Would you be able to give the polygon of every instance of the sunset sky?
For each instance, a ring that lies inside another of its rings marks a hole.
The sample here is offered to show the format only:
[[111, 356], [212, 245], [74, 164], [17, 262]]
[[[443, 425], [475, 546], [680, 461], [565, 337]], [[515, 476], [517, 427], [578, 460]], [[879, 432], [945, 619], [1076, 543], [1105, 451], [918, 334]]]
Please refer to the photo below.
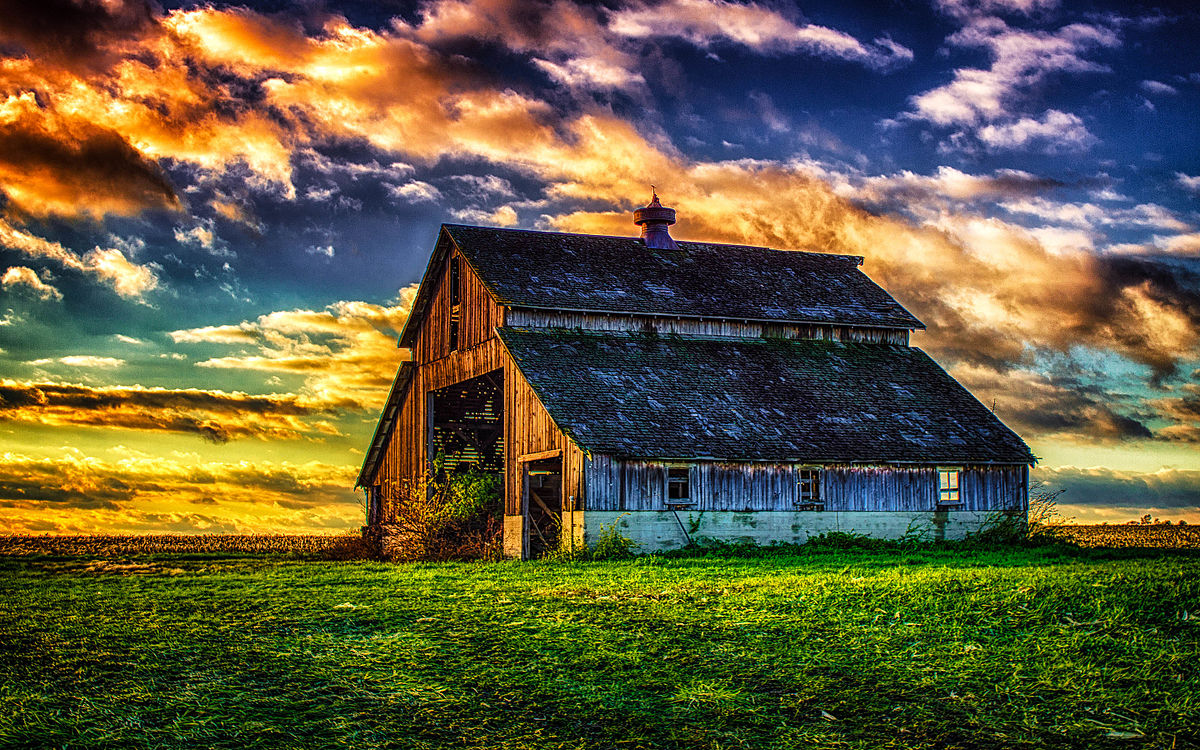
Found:
[[865, 271], [929, 326], [913, 339], [1022, 436], [1041, 460], [1033, 476], [1063, 494], [1059, 508], [1083, 522], [1124, 522], [1144, 514], [1200, 522], [1200, 50], [1200, 12], [1192, 5], [994, 0], [787, 3], [692, 0], [362, 2], [156, 5], [116, 0], [0, 0], [0, 529], [12, 532], [336, 532], [360, 526], [364, 512], [352, 485], [402, 351], [395, 342], [442, 221], [634, 236], [630, 211], [648, 200], [650, 183], [679, 214], [674, 237], [859, 254]]

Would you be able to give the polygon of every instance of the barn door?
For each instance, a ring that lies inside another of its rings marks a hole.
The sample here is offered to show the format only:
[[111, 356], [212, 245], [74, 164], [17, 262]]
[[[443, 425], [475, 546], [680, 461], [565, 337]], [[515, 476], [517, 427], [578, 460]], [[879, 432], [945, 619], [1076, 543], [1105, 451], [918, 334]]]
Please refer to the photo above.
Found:
[[556, 457], [524, 463], [523, 505], [526, 518], [525, 529], [525, 559], [535, 559], [542, 557], [559, 547], [562, 534], [562, 457]]

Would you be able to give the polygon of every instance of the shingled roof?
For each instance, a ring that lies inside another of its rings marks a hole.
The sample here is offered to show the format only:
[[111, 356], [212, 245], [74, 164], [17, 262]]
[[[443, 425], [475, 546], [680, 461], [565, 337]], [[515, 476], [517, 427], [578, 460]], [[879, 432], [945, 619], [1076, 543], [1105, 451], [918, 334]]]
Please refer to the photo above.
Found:
[[626, 457], [685, 459], [701, 458], [801, 462], [1031, 463], [1034, 459], [1023, 441], [922, 351], [904, 346], [814, 340], [689, 338], [627, 334], [596, 334], [565, 330], [501, 328], [499, 336], [559, 428], [587, 451]]
[[[544, 232], [445, 224], [429, 268], [439, 265], [449, 248], [448, 238], [502, 304], [528, 308], [786, 322], [872, 326], [911, 329], [925, 326], [857, 268], [863, 262], [859, 256], [776, 250], [761, 247], [678, 241], [679, 250], [649, 249], [639, 238]], [[409, 326], [412, 331], [423, 314], [426, 300], [417, 299]]]

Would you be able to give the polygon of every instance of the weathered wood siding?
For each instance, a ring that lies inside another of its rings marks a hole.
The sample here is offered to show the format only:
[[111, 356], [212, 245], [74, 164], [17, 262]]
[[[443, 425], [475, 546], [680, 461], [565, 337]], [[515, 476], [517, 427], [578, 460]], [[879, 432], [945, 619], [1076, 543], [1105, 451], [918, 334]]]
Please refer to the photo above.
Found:
[[494, 328], [503, 324], [503, 309], [487, 290], [466, 261], [453, 250], [438, 270], [432, 282], [436, 284], [427, 315], [421, 322], [413, 349], [414, 364], [421, 365], [450, 355], [450, 325], [451, 315], [450, 262], [458, 259], [459, 319], [458, 350], [465, 350], [480, 345], [494, 336]]
[[[512, 369], [511, 362], [498, 339], [494, 337], [470, 349], [454, 351], [442, 358], [417, 367], [407, 396], [400, 411], [400, 415], [388, 441], [376, 480], [388, 498], [383, 507], [384, 523], [395, 519], [395, 497], [397, 493], [403, 493], [420, 481], [427, 469], [428, 393], [465, 380], [499, 369], [504, 369], [506, 382]], [[508, 439], [508, 410], [505, 403], [505, 441]]]
[[505, 446], [506, 460], [505, 515], [523, 514], [525, 509], [521, 507], [523, 468], [520, 457], [558, 450], [562, 459], [562, 486], [564, 506], [574, 497], [578, 506], [583, 493], [584, 456], [580, 450], [556, 425], [524, 377], [513, 365], [505, 369]]
[[966, 466], [960, 476], [960, 490], [965, 510], [978, 510], [982, 511], [1003, 510], [1026, 511], [1028, 507], [1028, 482], [1029, 466]]
[[428, 393], [500, 368], [504, 375], [505, 514], [516, 515], [525, 511], [520, 507], [522, 468], [519, 459], [526, 455], [558, 450], [563, 458], [563, 477], [564, 499], [583, 496], [583, 453], [556, 426], [524, 378], [518, 371], [497, 338], [493, 337], [470, 349], [451, 352], [446, 356], [418, 367], [394, 430], [387, 444], [376, 483], [382, 485], [389, 500], [383, 506], [383, 521], [388, 522], [395, 519], [395, 496], [416, 485], [425, 474], [428, 460], [427, 447]]
[[869, 342], [909, 345], [909, 331], [874, 327], [819, 325], [795, 325], [729, 320], [682, 318], [667, 316], [581, 313], [537, 310], [526, 308], [509, 308], [506, 315], [506, 325], [520, 327], [546, 327], [577, 328], [594, 331], [654, 331], [661, 334], [676, 333], [682, 335], [748, 338], [769, 337]]
[[[936, 509], [938, 493], [937, 466], [824, 466], [821, 475], [821, 495], [827, 511], [923, 511]], [[800, 466], [793, 464], [766, 464], [702, 462], [689, 466], [691, 510], [700, 511], [768, 511], [795, 510]], [[585, 470], [587, 482], [587, 509], [608, 511], [665, 510], [667, 468], [681, 464], [617, 459], [596, 454], [588, 459]], [[1026, 506], [1027, 466], [976, 466], [964, 468], [959, 479], [964, 510], [1023, 510]]]

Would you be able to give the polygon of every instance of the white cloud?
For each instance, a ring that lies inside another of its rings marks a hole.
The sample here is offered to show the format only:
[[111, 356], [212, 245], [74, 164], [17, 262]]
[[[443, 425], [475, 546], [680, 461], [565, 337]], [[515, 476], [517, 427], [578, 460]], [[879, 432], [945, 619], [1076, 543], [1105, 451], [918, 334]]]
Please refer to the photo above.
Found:
[[200, 248], [217, 257], [230, 258], [236, 258], [236, 254], [228, 248], [227, 244], [217, 235], [214, 226], [214, 222], [210, 220], [202, 220], [190, 228], [176, 227], [173, 231], [174, 240], [182, 245]]
[[387, 185], [388, 192], [395, 198], [411, 204], [436, 202], [442, 198], [442, 193], [434, 186], [424, 181], [416, 180], [400, 186]]
[[1160, 230], [1187, 231], [1192, 227], [1166, 208], [1157, 204], [1139, 204], [1129, 208], [1117, 208], [1089, 203], [1056, 202], [1042, 198], [1027, 198], [1002, 202], [1000, 206], [1010, 213], [1028, 215], [1052, 222], [1086, 228], [1105, 226], [1129, 227], [1134, 226]]
[[1178, 94], [1178, 90], [1170, 85], [1158, 81], [1150, 80], [1143, 80], [1139, 85], [1142, 91], [1148, 94], [1157, 95], [1173, 95]]
[[29, 267], [15, 266], [7, 269], [0, 280], [0, 284], [6, 289], [11, 289], [19, 287], [24, 287], [32, 291], [35, 295], [44, 300], [59, 300], [63, 298], [61, 292], [51, 284], [45, 282]]
[[125, 360], [116, 358], [87, 355], [70, 355], [55, 359], [47, 358], [30, 361], [28, 364], [39, 366], [58, 364], [74, 367], [91, 368], [112, 368], [121, 366], [125, 364]]
[[1049, 154], [1083, 151], [1098, 142], [1097, 138], [1089, 132], [1081, 119], [1077, 115], [1049, 109], [1040, 119], [1026, 117], [1007, 124], [988, 124], [977, 131], [978, 139], [991, 150], [1036, 150]]
[[324, 246], [310, 246], [306, 249], [306, 253], [313, 255], [320, 255], [329, 258], [333, 258], [335, 255], [335, 250], [332, 245], [326, 245]]
[[518, 221], [518, 216], [515, 210], [509, 206], [503, 206], [491, 212], [479, 209], [468, 209], [456, 210], [451, 213], [455, 218], [469, 223], [504, 227], [515, 226]]
[[1200, 193], [1200, 176], [1189, 176], [1183, 173], [1177, 172], [1175, 175], [1177, 183], [1182, 187], [1187, 190]]
[[570, 88], [598, 90], [608, 89], [619, 90], [628, 89], [646, 84], [642, 75], [631, 70], [624, 66], [599, 57], [572, 57], [558, 64], [544, 59], [534, 59], [533, 62], [554, 80]]
[[935, 0], [934, 5], [941, 12], [952, 17], [961, 18], [998, 13], [1010, 13], [1025, 16], [1032, 16], [1038, 13], [1056, 9], [1059, 5], [1059, 0]]
[[[944, 150], [972, 150], [981, 140], [986, 148], [1035, 148], [1053, 153], [1087, 148], [1097, 141], [1076, 115], [1051, 109], [1038, 117], [1019, 115], [1022, 105], [1053, 75], [1110, 72], [1110, 67], [1085, 56], [1095, 50], [1118, 47], [1121, 39], [1115, 30], [1104, 25], [1072, 24], [1050, 31], [1014, 28], [995, 16], [962, 15], [965, 25], [945, 40], [950, 49], [982, 49], [992, 57], [988, 68], [956, 68], [951, 81], [909, 98], [911, 109], [888, 123], [914, 121], [955, 130], [942, 145]], [[972, 8], [993, 8], [997, 3], [971, 4]], [[966, 8], [966, 3], [946, 3], [946, 7]], [[1022, 5], [1035, 10], [1036, 2]]]
[[886, 71], [910, 63], [914, 57], [912, 51], [885, 36], [866, 44], [844, 32], [822, 26], [795, 22], [779, 12], [752, 2], [744, 4], [719, 0], [669, 0], [658, 5], [627, 8], [609, 15], [608, 29], [628, 38], [673, 37], [683, 39], [704, 50], [720, 43], [742, 46], [762, 54], [787, 54], [802, 53], [824, 58], [854, 62], [876, 70]]

